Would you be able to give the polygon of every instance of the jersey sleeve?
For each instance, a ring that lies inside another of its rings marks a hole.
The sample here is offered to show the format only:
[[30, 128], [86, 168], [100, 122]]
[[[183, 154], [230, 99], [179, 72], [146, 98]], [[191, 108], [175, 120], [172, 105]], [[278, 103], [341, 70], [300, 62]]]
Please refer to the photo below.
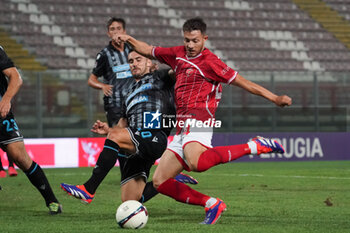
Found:
[[159, 61], [168, 65], [173, 69], [175, 68], [176, 64], [176, 55], [174, 47], [165, 48], [163, 47], [153, 47], [152, 52], [153, 57], [154, 57]]
[[238, 72], [228, 66], [216, 56], [214, 55], [210, 58], [211, 62], [208, 62], [208, 78], [212, 79], [215, 81], [230, 84], [234, 81], [238, 73]]
[[106, 56], [104, 56], [101, 52], [97, 54], [94, 69], [93, 67], [92, 73], [98, 77], [104, 76], [102, 75], [106, 73], [106, 64], [107, 60]]
[[0, 70], [2, 71], [8, 68], [14, 67], [14, 63], [12, 61], [7, 55], [6, 53], [0, 45]]

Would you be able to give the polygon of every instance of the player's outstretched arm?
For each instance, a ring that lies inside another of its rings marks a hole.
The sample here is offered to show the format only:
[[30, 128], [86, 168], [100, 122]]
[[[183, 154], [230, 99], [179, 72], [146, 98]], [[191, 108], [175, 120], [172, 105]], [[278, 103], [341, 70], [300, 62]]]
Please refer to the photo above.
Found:
[[11, 108], [11, 102], [12, 98], [16, 95], [20, 88], [23, 82], [21, 77], [18, 71], [15, 67], [11, 67], [2, 71], [4, 75], [8, 77], [9, 82], [8, 83], [8, 87], [5, 93], [0, 101], [0, 114], [1, 118], [4, 118], [9, 112]]
[[126, 42], [132, 46], [135, 51], [146, 57], [152, 59], [156, 59], [152, 56], [152, 52], [153, 46], [150, 45], [145, 42], [141, 41], [138, 40], [128, 35], [115, 35], [117, 36], [113, 37], [113, 40], [118, 41], [118, 43], [123, 42], [125, 43]]
[[292, 100], [289, 96], [285, 95], [278, 96], [265, 88], [259, 85], [244, 78], [240, 75], [238, 74], [234, 81], [232, 83], [233, 85], [238, 86], [244, 89], [253, 94], [261, 96], [269, 100], [274, 103], [278, 106], [282, 107], [291, 105], [292, 104]]

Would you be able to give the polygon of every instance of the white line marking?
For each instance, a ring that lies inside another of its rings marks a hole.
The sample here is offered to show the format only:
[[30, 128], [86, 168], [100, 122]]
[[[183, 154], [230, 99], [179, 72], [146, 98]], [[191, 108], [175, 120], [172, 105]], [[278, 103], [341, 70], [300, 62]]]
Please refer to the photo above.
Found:
[[337, 177], [319, 176], [297, 176], [279, 175], [274, 176], [259, 174], [215, 174], [219, 176], [221, 175], [224, 176], [230, 176], [247, 177], [261, 177], [278, 178], [288, 178], [305, 179], [326, 179], [343, 180], [350, 180], [350, 177]]
[[[281, 178], [286, 178], [305, 179], [321, 179], [340, 180], [350, 180], [350, 177], [338, 177], [318, 176], [300, 176], [294, 175], [296, 176], [280, 175], [275, 175], [275, 176], [259, 174], [235, 174], [223, 173], [221, 174], [215, 174], [215, 176], [228, 176], [247, 177], [262, 177]], [[65, 174], [60, 174], [60, 176], [75, 176], [78, 174], [76, 173], [63, 173]], [[91, 172], [79, 172], [79, 175], [83, 175], [83, 176], [87, 175], [91, 175]], [[50, 174], [47, 174], [47, 176], [50, 176]]]

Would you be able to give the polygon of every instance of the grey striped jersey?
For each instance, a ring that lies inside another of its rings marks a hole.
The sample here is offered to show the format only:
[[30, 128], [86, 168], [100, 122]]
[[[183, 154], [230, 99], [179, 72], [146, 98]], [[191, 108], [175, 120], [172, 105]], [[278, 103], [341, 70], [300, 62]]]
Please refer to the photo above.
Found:
[[12, 61], [7, 55], [6, 53], [0, 45], [0, 99], [1, 101], [2, 97], [6, 91], [8, 86], [8, 82], [6, 77], [3, 73], [2, 71], [8, 68], [14, 67], [14, 63]]
[[[169, 69], [164, 70], [158, 70], [152, 73], [149, 73], [142, 77], [138, 82], [134, 81], [134, 82], [130, 87], [128, 92], [125, 98], [124, 106], [123, 110], [128, 121], [129, 127], [139, 129], [141, 130], [144, 129], [144, 114], [157, 112], [164, 116], [164, 115], [168, 116], [171, 115], [175, 117], [174, 92], [174, 87], [175, 81], [170, 77], [168, 73]], [[161, 127], [158, 129], [163, 129], [168, 136], [171, 130], [169, 127], [165, 129]]]
[[121, 109], [123, 101], [123, 96], [125, 96], [127, 90], [129, 85], [133, 82], [132, 76], [128, 62], [128, 55], [131, 50], [131, 45], [125, 44], [123, 53], [113, 47], [110, 41], [109, 45], [99, 52], [96, 58], [95, 68], [94, 66], [92, 73], [98, 77], [103, 77], [102, 83], [113, 85], [113, 96], [104, 96], [104, 106], [106, 111], [111, 108]]

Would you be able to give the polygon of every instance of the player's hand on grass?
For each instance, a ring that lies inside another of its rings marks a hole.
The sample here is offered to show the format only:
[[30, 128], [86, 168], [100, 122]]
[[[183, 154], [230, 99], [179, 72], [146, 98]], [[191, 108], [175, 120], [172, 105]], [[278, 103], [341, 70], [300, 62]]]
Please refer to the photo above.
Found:
[[97, 134], [103, 135], [107, 135], [109, 131], [109, 127], [107, 123], [106, 122], [102, 122], [99, 120], [97, 120], [93, 125], [91, 131]]
[[286, 106], [290, 106], [292, 104], [292, 100], [289, 96], [285, 95], [281, 95], [283, 96], [278, 96], [275, 101], [275, 104], [278, 106], [282, 107]]

